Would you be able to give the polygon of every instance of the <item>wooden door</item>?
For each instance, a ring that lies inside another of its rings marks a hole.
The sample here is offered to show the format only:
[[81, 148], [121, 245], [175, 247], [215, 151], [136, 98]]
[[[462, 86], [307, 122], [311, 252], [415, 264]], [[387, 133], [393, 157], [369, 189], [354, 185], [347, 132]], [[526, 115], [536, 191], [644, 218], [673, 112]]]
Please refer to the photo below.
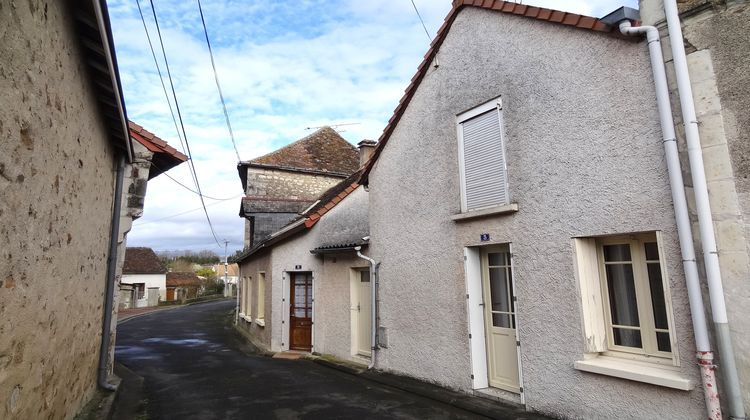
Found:
[[175, 295], [174, 297], [175, 291], [175, 289], [173, 288], [167, 288], [166, 293], [166, 301], [171, 301], [175, 300]]
[[371, 340], [372, 324], [371, 326], [372, 314], [370, 272], [366, 270], [359, 272], [358, 291], [358, 303], [357, 307], [358, 311], [358, 315], [357, 336], [358, 340], [357, 353], [370, 357], [372, 347]]
[[518, 359], [514, 294], [510, 253], [506, 247], [494, 248], [482, 250], [482, 270], [485, 325], [485, 334], [487, 343], [488, 377], [490, 386], [513, 392], [519, 392]]
[[306, 273], [292, 273], [290, 285], [290, 326], [289, 331], [290, 337], [290, 350], [297, 350], [310, 351], [312, 348], [311, 340], [312, 336], [312, 274], [308, 272]]

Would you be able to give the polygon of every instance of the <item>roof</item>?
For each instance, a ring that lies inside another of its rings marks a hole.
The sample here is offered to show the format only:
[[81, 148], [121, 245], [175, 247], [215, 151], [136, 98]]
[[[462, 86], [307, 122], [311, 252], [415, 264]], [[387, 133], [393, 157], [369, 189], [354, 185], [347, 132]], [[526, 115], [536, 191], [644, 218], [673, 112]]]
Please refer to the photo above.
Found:
[[345, 243], [322, 246], [310, 250], [311, 253], [316, 254], [324, 254], [344, 252], [352, 251], [357, 249], [357, 247], [362, 247], [367, 245], [367, 241], [362, 240], [355, 242], [349, 243]]
[[123, 274], [163, 274], [167, 272], [167, 268], [162, 263], [160, 259], [152, 249], [147, 247], [126, 247], [125, 258], [122, 270]]
[[257, 253], [271, 247], [275, 244], [294, 235], [299, 232], [310, 229], [328, 212], [345, 198], [357, 189], [360, 185], [356, 180], [361, 177], [363, 167], [339, 183], [322, 194], [316, 204], [307, 209], [301, 216], [292, 222], [252, 248], [243, 253], [236, 261], [240, 262]]
[[196, 274], [192, 272], [168, 272], [166, 276], [166, 287], [195, 286], [201, 286], [202, 282]]
[[[239, 276], [239, 265], [235, 263], [233, 264], [228, 264], [227, 268], [227, 276]], [[224, 264], [217, 264], [212, 266], [213, 271], [217, 274], [218, 277], [223, 278], [224, 276]]]
[[378, 140], [377, 145], [366, 165], [360, 180], [360, 184], [367, 185], [369, 174], [416, 91], [419, 85], [429, 69], [430, 65], [447, 35], [457, 15], [466, 7], [475, 7], [556, 24], [568, 26], [609, 35], [633, 41], [638, 39], [633, 37], [627, 38], [598, 18], [545, 8], [526, 5], [509, 1], [493, 0], [453, 0], [453, 6], [436, 35], [405, 92]]
[[106, 0], [90, 0], [88, 1], [69, 1], [71, 9], [74, 13], [76, 25], [76, 32], [79, 36], [84, 57], [83, 63], [87, 68], [88, 78], [91, 82], [110, 140], [116, 148], [124, 152], [130, 162], [133, 157], [132, 145], [128, 135], [127, 122], [127, 114], [122, 91]]
[[305, 172], [335, 176], [346, 177], [359, 168], [359, 152], [355, 147], [340, 136], [335, 130], [327, 126], [319, 129], [313, 133], [277, 150], [263, 156], [237, 164], [244, 191], [247, 189], [247, 167], [254, 167], [278, 169], [290, 171]]
[[128, 127], [130, 136], [141, 144], [154, 154], [151, 160], [152, 167], [149, 172], [149, 180], [187, 160], [187, 156], [173, 148], [168, 143], [136, 123], [129, 121]]

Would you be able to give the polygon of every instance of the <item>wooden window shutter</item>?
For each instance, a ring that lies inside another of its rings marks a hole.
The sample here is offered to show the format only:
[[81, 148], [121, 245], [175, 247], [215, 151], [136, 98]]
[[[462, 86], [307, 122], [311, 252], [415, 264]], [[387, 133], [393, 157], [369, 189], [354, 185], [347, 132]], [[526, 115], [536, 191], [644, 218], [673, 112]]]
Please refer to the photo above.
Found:
[[508, 203], [507, 181], [506, 166], [500, 121], [500, 110], [495, 108], [460, 123], [462, 127], [463, 153], [464, 188], [466, 211], [471, 211], [493, 206], [504, 205]]

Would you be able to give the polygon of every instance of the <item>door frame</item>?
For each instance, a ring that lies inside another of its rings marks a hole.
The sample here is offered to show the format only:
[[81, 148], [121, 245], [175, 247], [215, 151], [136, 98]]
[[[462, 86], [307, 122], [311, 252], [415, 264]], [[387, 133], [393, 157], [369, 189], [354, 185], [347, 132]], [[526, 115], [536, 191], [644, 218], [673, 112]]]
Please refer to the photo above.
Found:
[[312, 270], [282, 270], [281, 295], [281, 307], [282, 309], [280, 326], [281, 330], [281, 350], [286, 351], [290, 350], [290, 316], [291, 294], [291, 276], [300, 273], [310, 273], [312, 283], [311, 290], [312, 295], [311, 336], [311, 348], [310, 353], [315, 352], [315, 321], [316, 307], [315, 300], [316, 278], [316, 272]]
[[[359, 313], [354, 306], [354, 301], [359, 299], [360, 286], [360, 280], [361, 272], [366, 271], [370, 272], [370, 293], [372, 293], [372, 285], [374, 280], [372, 276], [371, 268], [368, 266], [363, 266], [359, 267], [352, 267], [350, 270], [350, 331], [350, 354], [355, 357], [358, 357], [369, 360], [372, 353], [369, 355], [363, 355], [359, 350], [359, 341], [360, 337], [359, 324]], [[370, 324], [370, 328], [372, 328], [372, 321]], [[370, 347], [372, 347], [372, 343], [370, 343]]]
[[[512, 243], [499, 242], [477, 246], [468, 246], [463, 248], [466, 289], [466, 299], [471, 367], [472, 389], [481, 389], [490, 387], [489, 382], [489, 374], [487, 352], [486, 329], [484, 307], [482, 268], [482, 251], [490, 247], [507, 246], [510, 254], [513, 297], [517, 297], [517, 287], [514, 256]], [[521, 345], [516, 345], [516, 352], [518, 371], [520, 403], [525, 405], [525, 400], [522, 370]], [[515, 306], [516, 326], [515, 330], [516, 341], [520, 342], [519, 332], [521, 324], [518, 302], [516, 299]]]

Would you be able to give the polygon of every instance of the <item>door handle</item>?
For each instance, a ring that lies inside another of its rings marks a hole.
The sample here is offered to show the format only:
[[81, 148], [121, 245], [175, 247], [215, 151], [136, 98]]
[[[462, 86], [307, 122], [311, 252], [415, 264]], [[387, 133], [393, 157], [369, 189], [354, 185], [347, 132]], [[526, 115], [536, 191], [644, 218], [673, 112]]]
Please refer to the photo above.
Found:
[[359, 303], [357, 306], [357, 311], [360, 312], [361, 312], [361, 307]]

